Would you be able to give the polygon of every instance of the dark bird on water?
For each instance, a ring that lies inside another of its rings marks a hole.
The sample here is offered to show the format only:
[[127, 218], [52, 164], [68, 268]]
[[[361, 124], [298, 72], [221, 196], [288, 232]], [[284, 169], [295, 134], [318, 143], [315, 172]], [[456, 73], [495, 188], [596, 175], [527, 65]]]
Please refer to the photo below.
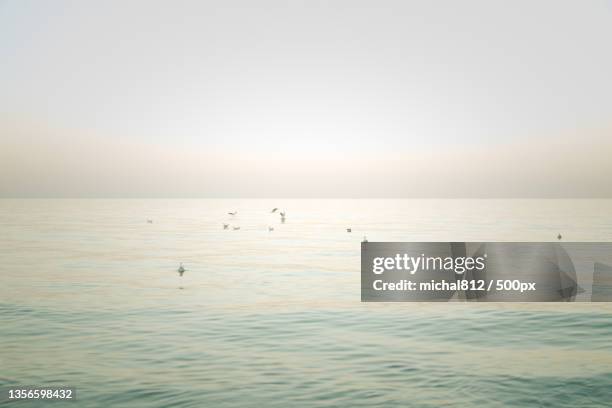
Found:
[[182, 262], [181, 262], [179, 267], [177, 271], [182, 278], [183, 275], [186, 270], [183, 266]]

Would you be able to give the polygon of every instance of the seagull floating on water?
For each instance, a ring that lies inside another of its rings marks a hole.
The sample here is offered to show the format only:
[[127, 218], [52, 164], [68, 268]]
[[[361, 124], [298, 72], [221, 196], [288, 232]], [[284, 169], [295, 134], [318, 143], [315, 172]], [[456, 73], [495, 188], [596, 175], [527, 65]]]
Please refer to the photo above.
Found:
[[226, 230], [229, 228], [229, 224], [225, 223], [223, 225], [223, 229]]
[[272, 226], [268, 226], [268, 230], [269, 232], [274, 231], [274, 228]]
[[235, 226], [234, 225], [233, 230], [240, 230], [240, 226]]
[[181, 262], [179, 267], [177, 271], [181, 277], [182, 277], [184, 273], [187, 270], [183, 267], [183, 263]]
[[349, 234], [350, 233], [352, 232], [352, 228], [346, 228], [346, 230]]
[[232, 211], [234, 212], [228, 212], [229, 215], [234, 216], [237, 214], [237, 211]]
[[560, 234], [558, 234], [557, 239], [560, 240], [562, 239], [562, 235]]

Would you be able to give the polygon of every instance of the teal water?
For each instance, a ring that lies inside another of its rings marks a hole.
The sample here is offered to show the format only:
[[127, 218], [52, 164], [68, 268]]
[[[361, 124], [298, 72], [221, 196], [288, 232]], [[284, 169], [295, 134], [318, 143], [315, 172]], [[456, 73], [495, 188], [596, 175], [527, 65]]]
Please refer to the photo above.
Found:
[[[52, 406], [106, 407], [315, 406], [514, 407], [518, 406], [585, 407], [609, 406], [612, 399], [612, 307], [606, 304], [365, 304], [360, 302], [359, 244], [364, 234], [370, 241], [481, 240], [549, 240], [561, 232], [570, 241], [610, 241], [612, 237], [612, 200], [43, 200], [0, 200], [0, 387], [19, 385], [68, 385], [77, 387], [77, 403], [56, 403]], [[288, 211], [285, 224], [269, 210], [278, 206]], [[175, 271], [181, 261], [188, 270], [181, 279]], [[43, 406], [40, 402], [18, 402], [11, 406]], [[242, 227], [237, 231], [221, 229], [224, 222]], [[238, 209], [236, 218], [225, 214]]]

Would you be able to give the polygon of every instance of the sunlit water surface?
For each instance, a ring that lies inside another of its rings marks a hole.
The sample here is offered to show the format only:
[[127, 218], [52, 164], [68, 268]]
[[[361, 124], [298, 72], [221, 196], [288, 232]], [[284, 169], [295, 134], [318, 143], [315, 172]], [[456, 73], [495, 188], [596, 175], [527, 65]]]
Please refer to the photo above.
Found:
[[[612, 200], [0, 200], [0, 385], [75, 385], [79, 407], [328, 406], [501, 407], [532, 406], [568, 407], [609, 405], [612, 400], [612, 307], [605, 304], [366, 304], [360, 302], [360, 242], [365, 234], [370, 241], [552, 241], [560, 231], [568, 241], [612, 241]], [[286, 223], [269, 211], [275, 206], [287, 212]], [[181, 261], [188, 270], [181, 279], [175, 271]], [[14, 406], [42, 406], [35, 402], [20, 402]], [[223, 230], [223, 222], [242, 228]], [[226, 213], [237, 209], [235, 218]]]

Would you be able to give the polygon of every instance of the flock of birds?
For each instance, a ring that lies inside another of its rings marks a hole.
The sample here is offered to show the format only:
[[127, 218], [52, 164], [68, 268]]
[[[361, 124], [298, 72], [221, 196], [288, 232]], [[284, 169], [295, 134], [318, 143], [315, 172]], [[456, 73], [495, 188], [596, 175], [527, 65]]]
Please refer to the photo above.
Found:
[[[279, 208], [274, 207], [271, 211], [271, 213], [276, 213], [278, 212], [281, 218], [281, 223], [285, 223], [286, 219], [286, 211], [279, 211]], [[233, 230], [240, 230], [240, 226], [232, 226], [228, 223], [223, 223], [223, 229], [228, 230], [231, 226]], [[181, 262], [177, 271], [181, 278], [187, 269], [185, 269], [182, 262]], [[233, 217], [237, 215], [238, 211], [235, 210], [227, 213]], [[347, 233], [352, 233], [352, 229], [353, 228], [349, 227], [345, 229]], [[268, 225], [268, 231], [270, 232], [274, 231], [274, 227]], [[562, 241], [562, 235], [558, 233], [557, 239]], [[154, 220], [150, 219], [147, 219], [147, 223], [152, 224]], [[368, 242], [367, 238], [368, 237], [364, 236], [362, 242]]]
[[[280, 212], [278, 208], [273, 208], [270, 213], [274, 213], [279, 212], [281, 223], [285, 223], [286, 219], [286, 212], [282, 211], [281, 210]], [[236, 226], [236, 225], [233, 226], [228, 223], [223, 223], [223, 229], [225, 230], [229, 230], [231, 226], [232, 231], [233, 230], [240, 230], [240, 226]], [[233, 217], [237, 215], [238, 211], [235, 210], [231, 212], [228, 212], [228, 216], [229, 215]], [[274, 227], [270, 226], [268, 226], [268, 231], [270, 232], [274, 231]]]
[[[280, 216], [281, 223], [285, 223], [286, 219], [286, 211], [279, 211], [279, 208], [276, 207], [271, 210], [271, 213], [278, 213]], [[222, 223], [223, 230], [230, 230], [230, 226], [233, 231], [240, 230], [241, 227], [237, 225], [232, 225], [228, 223]], [[182, 277], [187, 270], [183, 265], [182, 261], [177, 270], [180, 277]], [[232, 217], [235, 217], [239, 212], [235, 210], [227, 213]], [[349, 227], [345, 229], [347, 233], [352, 233], [352, 229], [353, 228]], [[268, 225], [268, 231], [270, 232], [274, 231], [274, 227]], [[154, 220], [150, 219], [147, 219], [147, 223], [152, 224]], [[364, 236], [362, 242], [368, 242], [367, 238], [368, 237]]]

